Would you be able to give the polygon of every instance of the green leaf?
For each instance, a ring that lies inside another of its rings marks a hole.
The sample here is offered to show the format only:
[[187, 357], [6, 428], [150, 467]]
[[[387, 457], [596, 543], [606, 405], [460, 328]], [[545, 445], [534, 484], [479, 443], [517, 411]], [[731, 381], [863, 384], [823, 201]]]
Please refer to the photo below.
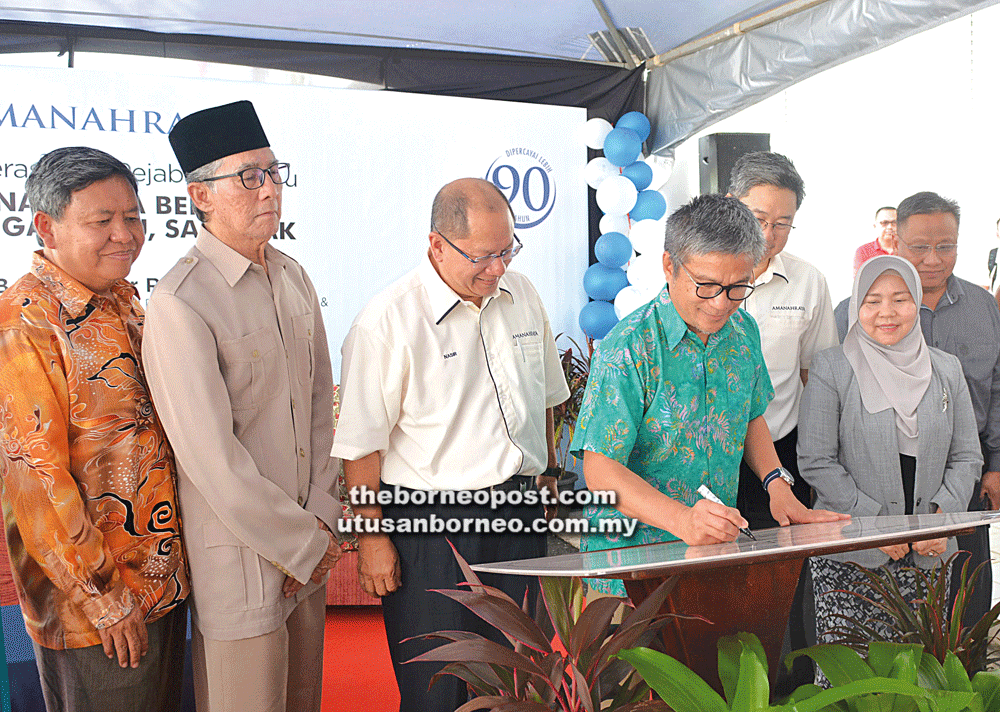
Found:
[[971, 683], [973, 690], [981, 696], [983, 703], [984, 712], [1000, 712], [1000, 675], [993, 672], [979, 672], [972, 677]]
[[876, 676], [883, 677], [890, 677], [890, 673], [897, 655], [905, 650], [913, 650], [914, 660], [919, 660], [923, 650], [923, 646], [919, 644], [910, 644], [880, 641], [872, 641], [868, 647], [866, 661]]
[[948, 685], [942, 665], [932, 654], [925, 650], [922, 655], [918, 667], [918, 681], [921, 687], [928, 689], [939, 690], [946, 690]]
[[943, 667], [947, 684], [947, 689], [952, 691], [961, 692], [972, 692], [973, 689], [966, 671], [958, 657], [950, 651], [946, 655]]
[[740, 659], [743, 652], [743, 646], [736, 636], [723, 636], [718, 641], [718, 673], [723, 689], [725, 699], [729, 705], [733, 706], [740, 668]]
[[790, 653], [785, 659], [786, 665], [790, 665], [790, 661], [801, 655], [809, 657], [821, 668], [826, 676], [835, 687], [859, 680], [865, 680], [874, 676], [872, 670], [856, 651], [844, 645], [823, 644]]
[[[910, 649], [900, 651], [895, 657], [889, 675], [883, 676], [912, 684], [916, 684], [917, 680], [917, 667], [916, 656], [914, 650]], [[922, 655], [922, 649], [918, 652]]]
[[742, 648], [740, 659], [740, 667], [737, 685], [731, 708], [735, 710], [760, 710], [768, 707], [769, 695], [769, 686], [766, 664], [762, 664], [756, 652], [749, 643], [740, 641]]
[[667, 655], [645, 648], [639, 648], [620, 652], [617, 656], [632, 664], [639, 672], [648, 685], [658, 694], [660, 698], [676, 712], [730, 712], [725, 702], [704, 680], [682, 663]]
[[864, 695], [889, 693], [926, 698], [932, 694], [914, 685], [891, 679], [876, 677], [871, 678], [858, 680], [828, 689], [796, 704], [794, 708], [797, 712], [817, 712], [839, 701], [852, 699]]

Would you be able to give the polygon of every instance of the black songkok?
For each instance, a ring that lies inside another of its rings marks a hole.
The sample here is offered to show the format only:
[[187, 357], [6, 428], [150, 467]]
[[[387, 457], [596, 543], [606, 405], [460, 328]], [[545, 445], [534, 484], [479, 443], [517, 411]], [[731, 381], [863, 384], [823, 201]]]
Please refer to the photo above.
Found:
[[252, 103], [245, 100], [198, 111], [179, 120], [169, 134], [169, 140], [182, 170], [187, 173], [226, 156], [270, 146]]

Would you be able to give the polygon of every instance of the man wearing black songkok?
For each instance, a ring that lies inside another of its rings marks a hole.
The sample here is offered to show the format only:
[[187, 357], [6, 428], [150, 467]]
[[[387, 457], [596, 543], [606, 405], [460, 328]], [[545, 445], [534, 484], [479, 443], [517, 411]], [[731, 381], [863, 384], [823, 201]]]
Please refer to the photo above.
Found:
[[198, 712], [316, 712], [320, 709], [326, 573], [341, 555], [333, 530], [341, 511], [336, 491], [337, 461], [330, 457], [333, 429], [333, 382], [327, 343], [316, 292], [301, 265], [268, 244], [279, 227], [282, 190], [291, 169], [276, 159], [251, 102], [242, 101], [197, 112], [179, 121], [168, 137], [187, 179], [189, 196], [202, 225], [195, 245], [159, 282], [149, 301], [143, 355], [154, 401], [176, 455], [184, 540], [190, 551], [194, 628], [192, 642]]

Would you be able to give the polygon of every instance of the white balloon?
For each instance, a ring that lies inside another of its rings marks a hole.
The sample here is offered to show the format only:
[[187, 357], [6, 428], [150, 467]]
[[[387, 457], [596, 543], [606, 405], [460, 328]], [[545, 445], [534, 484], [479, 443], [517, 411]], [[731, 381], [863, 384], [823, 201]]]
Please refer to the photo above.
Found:
[[626, 215], [634, 207], [638, 194], [634, 184], [626, 177], [618, 175], [606, 178], [597, 188], [596, 199], [598, 205], [604, 213], [611, 215]]
[[587, 121], [584, 126], [583, 132], [585, 144], [590, 148], [597, 150], [603, 149], [603, 145], [606, 138], [613, 128], [612, 124], [606, 120], [601, 118], [594, 118]]
[[631, 231], [629, 237], [635, 250], [642, 254], [663, 255], [665, 221], [646, 219], [632, 223]]
[[628, 236], [630, 231], [629, 218], [625, 215], [603, 215], [599, 222], [599, 228], [601, 236], [610, 232], [617, 232]]
[[627, 276], [631, 285], [642, 290], [646, 290], [662, 286], [666, 282], [663, 274], [662, 259], [661, 255], [641, 255], [632, 261], [627, 270]]
[[602, 156], [593, 159], [585, 166], [584, 173], [584, 177], [588, 185], [596, 190], [607, 177], [614, 175], [619, 175], [619, 169], [611, 164], [607, 159]]
[[620, 320], [646, 302], [641, 301], [643, 293], [641, 290], [633, 286], [629, 286], [622, 289], [616, 296], [614, 302], [614, 308], [616, 314]]
[[[649, 188], [650, 189], [658, 190], [666, 184], [670, 177], [674, 163], [674, 155], [672, 149], [669, 154], [664, 156], [658, 155], [651, 155], [646, 158], [646, 162], [653, 169], [653, 176]], [[669, 206], [666, 214], [670, 213]]]

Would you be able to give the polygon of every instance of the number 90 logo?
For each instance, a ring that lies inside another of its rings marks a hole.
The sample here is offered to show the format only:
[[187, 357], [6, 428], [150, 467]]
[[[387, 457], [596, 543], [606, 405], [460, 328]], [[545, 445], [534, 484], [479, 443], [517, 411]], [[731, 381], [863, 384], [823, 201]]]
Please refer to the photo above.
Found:
[[510, 204], [515, 218], [515, 229], [522, 230], [536, 226], [545, 220], [553, 210], [556, 197], [556, 189], [547, 169], [537, 159], [526, 155], [514, 155], [513, 160], [501, 164], [502, 158], [496, 159], [487, 171], [486, 179], [493, 183], [505, 196]]

